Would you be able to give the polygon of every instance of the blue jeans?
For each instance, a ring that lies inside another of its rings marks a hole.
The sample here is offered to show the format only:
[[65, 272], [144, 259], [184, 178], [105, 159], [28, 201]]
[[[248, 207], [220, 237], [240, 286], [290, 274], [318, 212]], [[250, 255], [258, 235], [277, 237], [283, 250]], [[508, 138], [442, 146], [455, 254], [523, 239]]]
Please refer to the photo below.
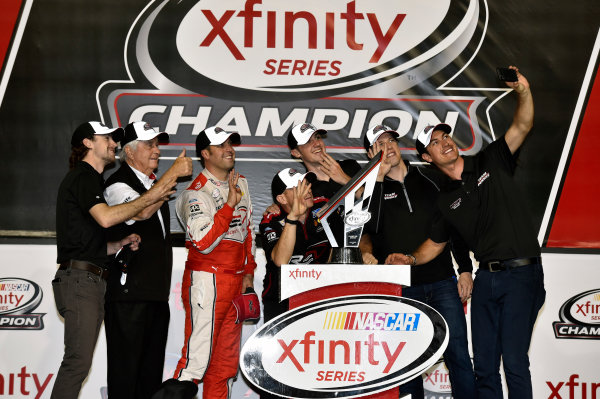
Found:
[[545, 300], [545, 292], [543, 278], [543, 269], [540, 263], [497, 272], [478, 270], [474, 282], [471, 307], [472, 312], [471, 321], [475, 370], [478, 394], [480, 398], [491, 399], [503, 399], [503, 394], [499, 370], [501, 357], [503, 362], [505, 375], [510, 398], [527, 399], [532, 397], [532, 389], [528, 353], [533, 328], [538, 312]]
[[[447, 322], [449, 331], [449, 342], [444, 354], [444, 361], [448, 369], [452, 390], [452, 394], [455, 399], [472, 399], [476, 397], [475, 380], [471, 360], [469, 355], [467, 329], [464, 309], [459, 297], [456, 278], [450, 278], [433, 283], [403, 288], [402, 293], [404, 297], [416, 300], [425, 303], [439, 312]], [[400, 393], [405, 394], [410, 393], [413, 399], [424, 398], [423, 381], [420, 376], [400, 386]]]
[[77, 399], [83, 382], [87, 376], [91, 366], [94, 351], [104, 315], [104, 296], [106, 288], [106, 281], [88, 271], [70, 270], [58, 270], [52, 283], [57, 310], [64, 319], [65, 326], [64, 337], [65, 353], [52, 390], [51, 399]]

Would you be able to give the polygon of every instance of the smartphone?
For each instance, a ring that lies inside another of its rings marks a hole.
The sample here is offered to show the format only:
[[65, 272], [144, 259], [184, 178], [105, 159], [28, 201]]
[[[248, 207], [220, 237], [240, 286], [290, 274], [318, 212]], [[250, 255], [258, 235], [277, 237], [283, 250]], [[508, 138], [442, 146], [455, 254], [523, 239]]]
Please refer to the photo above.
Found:
[[513, 69], [502, 67], [498, 67], [497, 69], [496, 67], [497, 76], [500, 81], [513, 82], [519, 81], [515, 70]]

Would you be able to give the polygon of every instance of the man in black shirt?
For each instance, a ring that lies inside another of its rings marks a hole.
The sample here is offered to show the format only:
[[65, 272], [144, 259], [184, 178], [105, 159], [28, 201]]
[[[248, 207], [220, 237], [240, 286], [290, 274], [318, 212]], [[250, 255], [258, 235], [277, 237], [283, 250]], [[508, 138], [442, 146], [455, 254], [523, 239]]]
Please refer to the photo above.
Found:
[[[166, 198], [146, 208], [132, 218], [109, 229], [109, 239], [133, 233], [139, 234], [144, 243], [124, 267], [113, 261], [107, 284], [105, 312], [105, 329], [107, 344], [107, 381], [111, 399], [148, 399], [159, 387], [163, 378], [163, 370], [170, 314], [168, 302], [172, 268], [172, 251], [170, 231], [170, 216], [168, 202]], [[159, 143], [168, 142], [169, 137], [167, 133], [155, 131], [148, 123], [140, 121], [128, 124], [124, 129], [124, 137], [121, 141], [120, 168], [106, 180], [104, 196], [109, 206], [127, 203], [138, 198], [152, 187], [156, 179], [154, 172], [158, 166], [160, 154]], [[188, 167], [191, 175], [192, 169], [191, 161], [183, 167]], [[180, 156], [186, 155], [184, 149]]]
[[99, 122], [88, 122], [81, 125], [74, 131], [71, 142], [70, 170], [63, 180], [58, 191], [56, 215], [57, 247], [57, 262], [60, 266], [52, 282], [56, 305], [65, 323], [64, 345], [65, 353], [53, 387], [51, 399], [76, 399], [91, 365], [93, 353], [104, 314], [104, 301], [109, 255], [116, 253], [122, 247], [129, 244], [132, 250], [137, 250], [140, 237], [136, 234], [131, 234], [117, 241], [108, 242], [105, 228], [130, 219], [144, 209], [174, 193], [172, 189], [178, 176], [175, 170], [165, 175], [153, 188], [136, 200], [113, 207], [107, 205], [103, 196], [103, 180], [101, 175], [106, 165], [115, 161], [115, 150], [124, 133], [121, 128], [111, 129]]
[[354, 160], [335, 161], [327, 152], [326, 146], [323, 139], [327, 134], [326, 129], [318, 129], [311, 124], [305, 123], [294, 126], [288, 134], [288, 145], [292, 156], [302, 161], [307, 171], [314, 173], [317, 179], [312, 185], [312, 191], [315, 198], [322, 197], [329, 199], [341, 188], [361, 169], [359, 164]]
[[[436, 200], [439, 190], [430, 171], [412, 166], [402, 160], [397, 140], [398, 133], [384, 125], [375, 125], [368, 130], [365, 137], [365, 145], [368, 149], [368, 155], [371, 159], [382, 150], [383, 156], [369, 210], [372, 216], [365, 228], [371, 239], [375, 259], [388, 264], [394, 264], [395, 254], [410, 252], [417, 248], [429, 235], [431, 224], [434, 218]], [[449, 372], [453, 398], [468, 399], [476, 397], [473, 369], [469, 355], [466, 320], [462, 303], [470, 296], [472, 285], [472, 265], [468, 251], [464, 245], [453, 245], [452, 251], [459, 266], [459, 277], [457, 282], [449, 246], [438, 256], [423, 266], [411, 267], [411, 286], [402, 288], [402, 296], [429, 304], [442, 315], [448, 324], [450, 339], [444, 355], [444, 360]], [[423, 381], [420, 376], [400, 386], [400, 392], [404, 394], [410, 393], [414, 399], [424, 397]], [[363, 245], [362, 250], [369, 250]]]
[[532, 391], [528, 353], [533, 328], [538, 312], [545, 300], [545, 293], [539, 245], [536, 238], [536, 232], [513, 177], [516, 165], [514, 154], [522, 144], [533, 125], [534, 105], [528, 81], [515, 67], [510, 67], [517, 72], [518, 81], [506, 83], [517, 93], [517, 105], [512, 123], [506, 133], [475, 156], [460, 156], [456, 145], [450, 136], [451, 127], [444, 124], [426, 127], [417, 137], [417, 149], [425, 161], [435, 164], [449, 179], [442, 189], [437, 204], [439, 216], [428, 239], [411, 255], [399, 257], [401, 261], [417, 264], [426, 263], [443, 250], [448, 237], [448, 226], [456, 230], [474, 253], [479, 264], [472, 295], [471, 320], [475, 371], [479, 398], [503, 398], [499, 366], [502, 359], [510, 398], [532, 398]]
[[323, 198], [314, 200], [311, 190], [311, 182], [316, 181], [316, 176], [312, 173], [301, 174], [294, 169], [288, 168], [279, 172], [273, 179], [271, 189], [274, 200], [280, 207], [282, 211], [276, 214], [269, 213], [264, 216], [259, 227], [261, 233], [264, 238], [263, 245], [267, 261], [266, 272], [263, 284], [263, 290], [264, 318], [265, 322], [288, 310], [288, 300], [280, 301], [280, 264], [295, 264], [326, 263], [331, 247], [321, 224], [315, 215], [316, 211], [326, 202]]

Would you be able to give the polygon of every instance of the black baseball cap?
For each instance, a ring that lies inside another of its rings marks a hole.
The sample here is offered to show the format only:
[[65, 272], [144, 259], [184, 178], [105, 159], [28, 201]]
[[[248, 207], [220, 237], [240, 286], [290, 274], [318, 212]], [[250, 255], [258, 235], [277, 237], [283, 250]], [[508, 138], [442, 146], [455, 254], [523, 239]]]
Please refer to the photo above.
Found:
[[90, 121], [82, 124], [77, 127], [74, 132], [71, 139], [71, 145], [76, 146], [82, 143], [84, 139], [92, 139], [94, 135], [111, 135], [114, 141], [118, 143], [123, 139], [124, 133], [123, 129], [120, 127], [114, 128], [110, 128], [101, 122], [95, 121]]

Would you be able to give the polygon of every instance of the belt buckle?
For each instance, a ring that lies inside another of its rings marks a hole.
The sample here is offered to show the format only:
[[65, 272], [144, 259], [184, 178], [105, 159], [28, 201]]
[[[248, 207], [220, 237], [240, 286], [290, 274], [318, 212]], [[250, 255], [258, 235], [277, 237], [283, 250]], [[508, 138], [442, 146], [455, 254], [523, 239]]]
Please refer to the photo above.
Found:
[[501, 261], [490, 261], [489, 263], [488, 261], [487, 267], [490, 272], [496, 272], [503, 271], [504, 269], [501, 264]]

